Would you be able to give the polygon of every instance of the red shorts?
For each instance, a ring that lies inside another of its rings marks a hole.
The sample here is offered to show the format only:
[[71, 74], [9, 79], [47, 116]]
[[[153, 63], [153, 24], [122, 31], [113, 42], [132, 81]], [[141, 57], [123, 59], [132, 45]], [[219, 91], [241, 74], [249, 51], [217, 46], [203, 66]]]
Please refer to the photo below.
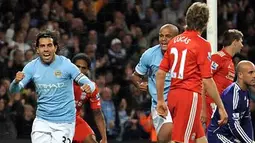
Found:
[[76, 116], [76, 119], [75, 132], [73, 140], [77, 142], [83, 142], [89, 135], [93, 135], [94, 133], [92, 129], [90, 127], [80, 116]]
[[205, 136], [204, 130], [202, 126], [202, 124], [200, 120], [200, 115], [201, 111], [202, 103], [201, 95], [195, 92], [183, 89], [174, 89], [170, 91], [168, 95], [168, 107], [172, 116], [173, 120], [172, 139], [172, 141], [178, 142], [191, 143], [195, 143], [196, 139], [200, 138], [204, 136]]

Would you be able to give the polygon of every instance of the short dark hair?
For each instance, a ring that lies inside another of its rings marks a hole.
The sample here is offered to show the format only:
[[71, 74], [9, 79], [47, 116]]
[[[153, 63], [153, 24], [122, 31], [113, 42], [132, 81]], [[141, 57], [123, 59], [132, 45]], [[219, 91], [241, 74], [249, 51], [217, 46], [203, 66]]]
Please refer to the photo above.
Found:
[[72, 63], [74, 63], [78, 60], [83, 60], [87, 63], [89, 70], [91, 66], [91, 60], [86, 54], [82, 53], [79, 53], [75, 55], [72, 59]]
[[223, 47], [229, 46], [231, 45], [233, 41], [237, 40], [238, 41], [243, 38], [243, 35], [241, 31], [234, 29], [230, 29], [226, 31], [225, 31], [223, 35]]
[[52, 38], [53, 39], [53, 43], [55, 47], [56, 45], [58, 48], [58, 43], [57, 34], [53, 31], [47, 30], [43, 30], [45, 31], [41, 31], [37, 36], [36, 43], [36, 47], [40, 46], [39, 45], [39, 42], [40, 38]]
[[194, 30], [198, 31], [203, 32], [203, 31], [206, 27], [209, 19], [209, 9], [206, 3], [196, 2], [195, 1], [188, 9], [186, 15], [186, 21], [187, 25], [186, 30]]

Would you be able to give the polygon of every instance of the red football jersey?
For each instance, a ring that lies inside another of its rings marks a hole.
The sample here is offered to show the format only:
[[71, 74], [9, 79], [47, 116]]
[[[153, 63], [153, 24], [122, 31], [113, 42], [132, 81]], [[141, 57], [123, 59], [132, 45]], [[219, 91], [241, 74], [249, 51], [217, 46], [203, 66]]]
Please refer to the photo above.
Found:
[[230, 55], [223, 49], [224, 50], [219, 51], [216, 53], [212, 55], [212, 66], [211, 66], [213, 73], [213, 78], [216, 84], [217, 88], [219, 92], [220, 95], [226, 87], [227, 88], [234, 80], [235, 74], [234, 64], [232, 60], [232, 56]]
[[170, 72], [172, 78], [171, 83], [170, 90], [177, 88], [185, 89], [199, 93], [201, 93], [202, 85], [201, 78], [209, 78], [212, 76], [211, 63], [211, 50], [210, 43], [201, 37], [198, 32], [192, 31], [186, 31], [179, 35], [174, 38], [169, 42], [167, 52], [165, 52], [163, 60], [162, 60], [159, 68], [166, 72]]
[[87, 94], [81, 90], [80, 86], [74, 82], [74, 91], [76, 107], [76, 115], [79, 115], [83, 104], [88, 100], [89, 100], [90, 104], [90, 106], [92, 110], [99, 109], [101, 108], [99, 93], [99, 91], [97, 85], [93, 93], [89, 94]]

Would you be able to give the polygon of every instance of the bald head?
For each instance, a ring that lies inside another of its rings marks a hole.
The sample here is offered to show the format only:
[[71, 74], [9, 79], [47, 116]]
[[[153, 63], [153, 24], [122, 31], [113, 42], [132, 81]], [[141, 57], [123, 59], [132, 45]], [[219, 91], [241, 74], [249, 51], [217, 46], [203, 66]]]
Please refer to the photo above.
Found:
[[172, 24], [167, 24], [163, 25], [160, 29], [160, 33], [162, 30], [162, 29], [166, 29], [165, 28], [170, 30], [173, 37], [177, 36], [179, 34], [179, 30], [178, 30], [177, 26], [176, 26]]
[[245, 60], [240, 61], [237, 65], [236, 69], [237, 75], [237, 82], [241, 87], [241, 88], [245, 89], [250, 86], [254, 86], [255, 84], [255, 67], [253, 63], [249, 61]]
[[246, 71], [250, 68], [254, 67], [254, 64], [252, 62], [245, 60], [240, 61], [237, 65], [236, 70], [237, 73]]
[[177, 27], [174, 25], [170, 24], [166, 24], [164, 25], [160, 28], [159, 35], [159, 40], [160, 46], [163, 52], [167, 50], [167, 46], [169, 41], [174, 37], [178, 35], [179, 31]]

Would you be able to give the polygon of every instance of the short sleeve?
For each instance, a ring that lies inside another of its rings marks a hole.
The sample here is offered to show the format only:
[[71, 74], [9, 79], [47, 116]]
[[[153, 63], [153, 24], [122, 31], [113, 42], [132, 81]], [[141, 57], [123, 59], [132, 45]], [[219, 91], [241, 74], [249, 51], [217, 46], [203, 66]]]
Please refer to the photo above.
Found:
[[208, 78], [212, 77], [211, 60], [211, 47], [209, 42], [204, 42], [206, 43], [202, 44], [202, 47], [199, 47], [197, 58], [197, 62], [199, 66], [199, 68], [201, 72], [201, 77], [204, 78]]
[[149, 52], [150, 48], [149, 50], [145, 51], [142, 55], [138, 64], [136, 65], [135, 70], [138, 74], [143, 75], [145, 75], [147, 73], [149, 66], [151, 57], [150, 56], [150, 50]]
[[89, 99], [90, 105], [92, 110], [99, 109], [101, 108], [100, 99], [99, 91], [97, 85], [94, 91], [91, 95], [91, 97], [89, 97]]
[[220, 56], [217, 54], [213, 54], [212, 57], [212, 61], [211, 66], [212, 72], [213, 74], [217, 72], [220, 68]]

